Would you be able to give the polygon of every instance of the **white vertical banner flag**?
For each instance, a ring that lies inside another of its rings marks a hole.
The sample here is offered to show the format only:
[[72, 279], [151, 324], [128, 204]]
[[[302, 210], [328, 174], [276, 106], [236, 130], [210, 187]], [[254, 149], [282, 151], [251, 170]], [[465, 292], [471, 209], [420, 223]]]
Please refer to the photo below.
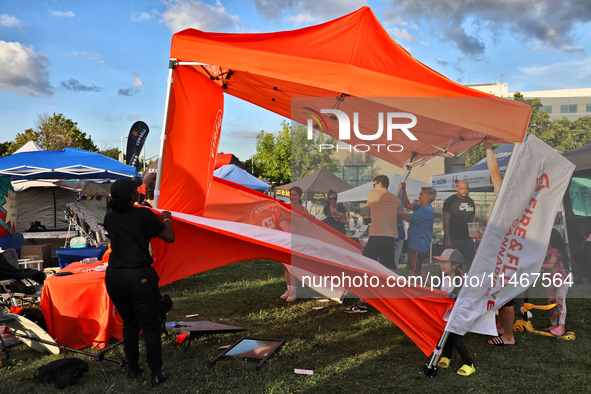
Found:
[[497, 197], [494, 210], [489, 222], [469, 273], [449, 318], [446, 330], [461, 335], [482, 325], [483, 321], [491, 316], [485, 312], [498, 310], [509, 300], [519, 295], [536, 280], [546, 253], [555, 217], [575, 166], [556, 151], [534, 136], [529, 134], [528, 140], [512, 155], [514, 160], [504, 178], [500, 193]]

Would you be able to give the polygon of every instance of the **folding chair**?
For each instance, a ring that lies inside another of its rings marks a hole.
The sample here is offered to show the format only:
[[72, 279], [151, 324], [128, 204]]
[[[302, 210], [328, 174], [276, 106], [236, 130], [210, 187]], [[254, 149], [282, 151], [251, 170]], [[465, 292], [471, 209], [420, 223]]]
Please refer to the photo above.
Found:
[[[4, 366], [10, 358], [8, 347], [2, 335], [2, 332], [0, 332], [0, 347], [4, 354], [3, 356], [0, 356], [0, 366]], [[4, 326], [5, 325], [14, 321], [14, 318], [10, 317], [6, 317], [2, 309], [0, 309], [0, 327]]]
[[[43, 353], [50, 353], [56, 355], [60, 353], [60, 349], [86, 355], [95, 359], [99, 365], [107, 384], [111, 384], [106, 372], [116, 369], [121, 368], [126, 365], [125, 359], [117, 347], [123, 343], [123, 340], [107, 348], [96, 354], [58, 344], [55, 341], [50, 335], [35, 323], [19, 315], [11, 314], [7, 314], [5, 321], [6, 326], [9, 332], [15, 336], [19, 341], [24, 343], [33, 349]], [[109, 358], [105, 356], [109, 351], [114, 351], [119, 359]], [[112, 367], [106, 368], [102, 365], [105, 361], [113, 363], [118, 365]]]
[[38, 302], [42, 294], [43, 282], [46, 276], [43, 272], [27, 268], [23, 268], [18, 264], [30, 264], [30, 261], [23, 262], [19, 262], [15, 249], [8, 249], [0, 254], [0, 305], [4, 308], [9, 310], [11, 306], [18, 306], [22, 307], [29, 306], [35, 306]]

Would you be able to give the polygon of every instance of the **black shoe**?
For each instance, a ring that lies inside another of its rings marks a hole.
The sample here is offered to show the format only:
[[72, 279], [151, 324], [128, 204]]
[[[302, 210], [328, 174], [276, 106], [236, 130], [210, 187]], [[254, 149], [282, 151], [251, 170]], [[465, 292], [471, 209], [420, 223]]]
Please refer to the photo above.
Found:
[[136, 380], [142, 373], [143, 375], [144, 370], [142, 366], [138, 366], [137, 368], [129, 368], [128, 371], [127, 375], [128, 379], [132, 380]]
[[151, 385], [154, 386], [158, 385], [163, 382], [167, 380], [168, 376], [165, 372], [161, 372], [157, 373], [152, 373], [150, 381]]
[[357, 303], [357, 304], [344, 310], [347, 313], [367, 313], [368, 309], [366, 304]]

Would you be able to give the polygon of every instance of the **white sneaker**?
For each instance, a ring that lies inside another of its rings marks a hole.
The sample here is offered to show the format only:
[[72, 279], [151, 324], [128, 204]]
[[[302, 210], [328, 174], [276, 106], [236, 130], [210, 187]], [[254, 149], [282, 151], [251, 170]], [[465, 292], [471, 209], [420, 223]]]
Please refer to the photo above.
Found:
[[284, 300], [288, 298], [290, 294], [290, 291], [288, 290], [286, 290], [284, 294], [280, 296], [281, 297], [279, 298]]

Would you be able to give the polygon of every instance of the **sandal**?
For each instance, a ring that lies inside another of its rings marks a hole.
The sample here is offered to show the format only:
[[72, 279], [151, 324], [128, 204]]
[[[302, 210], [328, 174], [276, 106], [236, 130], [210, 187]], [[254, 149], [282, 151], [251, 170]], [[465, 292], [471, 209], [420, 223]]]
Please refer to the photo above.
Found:
[[556, 328], [556, 326], [550, 326], [546, 328], [541, 331], [550, 332], [552, 332], [550, 331]]
[[292, 302], [296, 301], [297, 297], [296, 295], [296, 291], [292, 291], [286, 299], [287, 302]]
[[284, 294], [280, 296], [281, 297], [279, 298], [284, 300], [288, 298], [290, 294], [290, 290], [286, 290]]
[[515, 346], [515, 344], [506, 344], [500, 336], [499, 336], [491, 338], [487, 343], [488, 345], [497, 346]]
[[550, 332], [556, 336], [561, 336], [565, 334], [565, 329], [558, 326], [550, 330]]
[[450, 359], [446, 357], [441, 357], [439, 363], [438, 362], [438, 367], [443, 368], [448, 368], [450, 363]]
[[457, 374], [464, 376], [468, 376], [472, 374], [476, 371], [476, 369], [473, 364], [471, 365], [464, 364], [458, 371]]

